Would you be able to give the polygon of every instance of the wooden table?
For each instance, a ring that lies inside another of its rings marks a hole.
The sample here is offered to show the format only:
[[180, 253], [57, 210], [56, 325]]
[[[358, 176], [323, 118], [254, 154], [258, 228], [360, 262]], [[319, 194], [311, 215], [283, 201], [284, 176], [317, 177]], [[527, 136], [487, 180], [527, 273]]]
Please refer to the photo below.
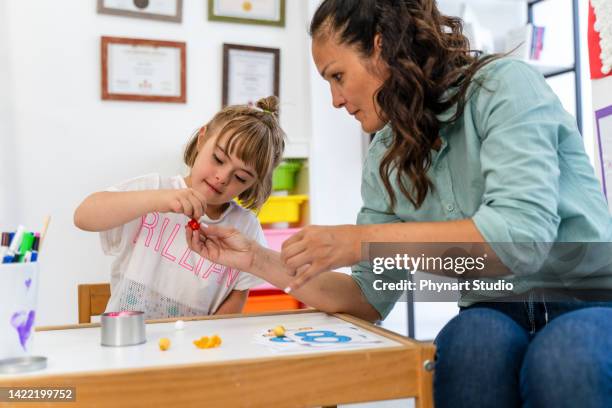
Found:
[[[220, 407], [243, 406], [291, 407], [326, 406], [338, 404], [414, 397], [418, 408], [432, 407], [432, 374], [424, 369], [424, 362], [433, 360], [434, 346], [403, 337], [348, 315], [329, 315], [312, 310], [248, 315], [213, 316], [186, 320], [184, 330], [177, 331], [171, 318], [146, 322], [147, 342], [143, 345], [116, 348], [100, 346], [100, 328], [98, 323], [39, 328], [34, 336], [32, 355], [42, 355], [48, 358], [48, 368], [37, 372], [14, 375], [0, 375], [0, 387], [76, 387], [76, 402], [50, 403], [51, 407], [172, 407]], [[344, 321], [355, 325], [383, 341], [345, 350], [327, 350], [323, 349], [277, 352], [254, 342], [255, 335], [279, 324], [289, 327], [319, 327]], [[224, 341], [220, 348], [198, 350], [191, 342], [197, 337], [218, 333]], [[157, 344], [160, 337], [169, 337], [173, 343], [169, 351], [161, 352]], [[27, 407], [30, 403], [19, 403], [20, 407]]]

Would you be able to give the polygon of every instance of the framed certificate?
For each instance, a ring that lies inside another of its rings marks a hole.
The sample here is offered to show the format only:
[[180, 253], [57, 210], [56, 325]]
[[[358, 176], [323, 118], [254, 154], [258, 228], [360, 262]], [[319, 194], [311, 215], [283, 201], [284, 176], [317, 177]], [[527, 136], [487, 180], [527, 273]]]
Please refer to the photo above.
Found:
[[97, 11], [101, 14], [107, 14], [130, 17], [150, 19], [163, 21], [178, 22], [182, 22], [182, 0], [98, 0], [97, 5]]
[[102, 74], [101, 83], [103, 100], [149, 101], [186, 103], [186, 44], [181, 42], [135, 39], [111, 37], [101, 37], [101, 52]]
[[279, 96], [279, 77], [280, 49], [237, 45], [233, 44], [223, 44], [223, 78], [222, 101], [223, 106], [238, 104], [255, 103], [258, 99], [272, 95]]
[[284, 27], [285, 23], [285, 0], [208, 0], [208, 19], [212, 21], [218, 21], [240, 23], [279, 26]]

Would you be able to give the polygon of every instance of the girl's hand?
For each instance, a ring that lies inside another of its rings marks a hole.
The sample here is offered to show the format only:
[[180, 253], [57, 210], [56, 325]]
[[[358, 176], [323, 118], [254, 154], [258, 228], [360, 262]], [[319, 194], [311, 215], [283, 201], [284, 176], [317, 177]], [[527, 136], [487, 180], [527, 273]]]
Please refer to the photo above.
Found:
[[198, 220], [205, 214], [206, 206], [206, 199], [201, 193], [191, 188], [184, 188], [186, 189], [170, 190], [158, 190], [156, 196], [157, 202], [156, 206], [159, 212], [165, 213], [166, 212], [181, 213], [191, 218]]
[[254, 254], [257, 244], [253, 241], [245, 237], [241, 232], [234, 228], [229, 228], [211, 225], [207, 226], [202, 225], [199, 231], [194, 231], [186, 226], [186, 237], [190, 249], [212, 262], [216, 263], [247, 272], [252, 269]]
[[320, 273], [340, 267], [352, 265], [358, 263], [361, 257], [361, 241], [358, 227], [354, 225], [344, 225], [340, 226], [307, 226], [284, 242], [281, 251], [281, 260], [297, 278], [288, 286], [288, 291], [296, 290], [309, 280]]

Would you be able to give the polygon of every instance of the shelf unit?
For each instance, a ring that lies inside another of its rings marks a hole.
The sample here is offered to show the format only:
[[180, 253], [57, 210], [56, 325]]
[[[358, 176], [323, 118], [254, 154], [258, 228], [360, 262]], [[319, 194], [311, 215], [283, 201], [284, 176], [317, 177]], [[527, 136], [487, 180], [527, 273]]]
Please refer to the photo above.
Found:
[[[545, 78], [550, 78], [569, 73], [574, 73], [575, 79], [575, 103], [576, 117], [578, 128], [581, 133], [583, 129], [582, 124], [583, 119], [581, 101], [582, 88], [581, 83], [580, 49], [579, 12], [579, 7], [578, 0], [571, 0], [572, 12], [573, 49], [574, 62], [571, 66], [557, 67], [544, 65], [532, 62], [532, 64], [541, 71]], [[527, 0], [527, 23], [533, 23], [534, 19], [534, 8], [537, 4], [551, 0]]]

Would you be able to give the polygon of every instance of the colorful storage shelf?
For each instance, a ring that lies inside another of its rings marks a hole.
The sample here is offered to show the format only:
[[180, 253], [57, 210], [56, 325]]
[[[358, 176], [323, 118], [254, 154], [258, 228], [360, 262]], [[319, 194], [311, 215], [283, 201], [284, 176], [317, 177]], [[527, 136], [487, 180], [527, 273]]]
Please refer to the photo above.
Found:
[[258, 215], [259, 221], [263, 224], [278, 223], [282, 222], [293, 223], [299, 222], [301, 218], [300, 206], [308, 200], [308, 195], [290, 195], [288, 196], [271, 196], [262, 207]]
[[[268, 283], [266, 283], [250, 290], [248, 299], [243, 311], [245, 313], [299, 309], [303, 307], [302, 303], [291, 296], [286, 294], [281, 290]], [[269, 248], [280, 251], [283, 242], [292, 235], [300, 230], [296, 228], [294, 229], [264, 229], [264, 234]]]

